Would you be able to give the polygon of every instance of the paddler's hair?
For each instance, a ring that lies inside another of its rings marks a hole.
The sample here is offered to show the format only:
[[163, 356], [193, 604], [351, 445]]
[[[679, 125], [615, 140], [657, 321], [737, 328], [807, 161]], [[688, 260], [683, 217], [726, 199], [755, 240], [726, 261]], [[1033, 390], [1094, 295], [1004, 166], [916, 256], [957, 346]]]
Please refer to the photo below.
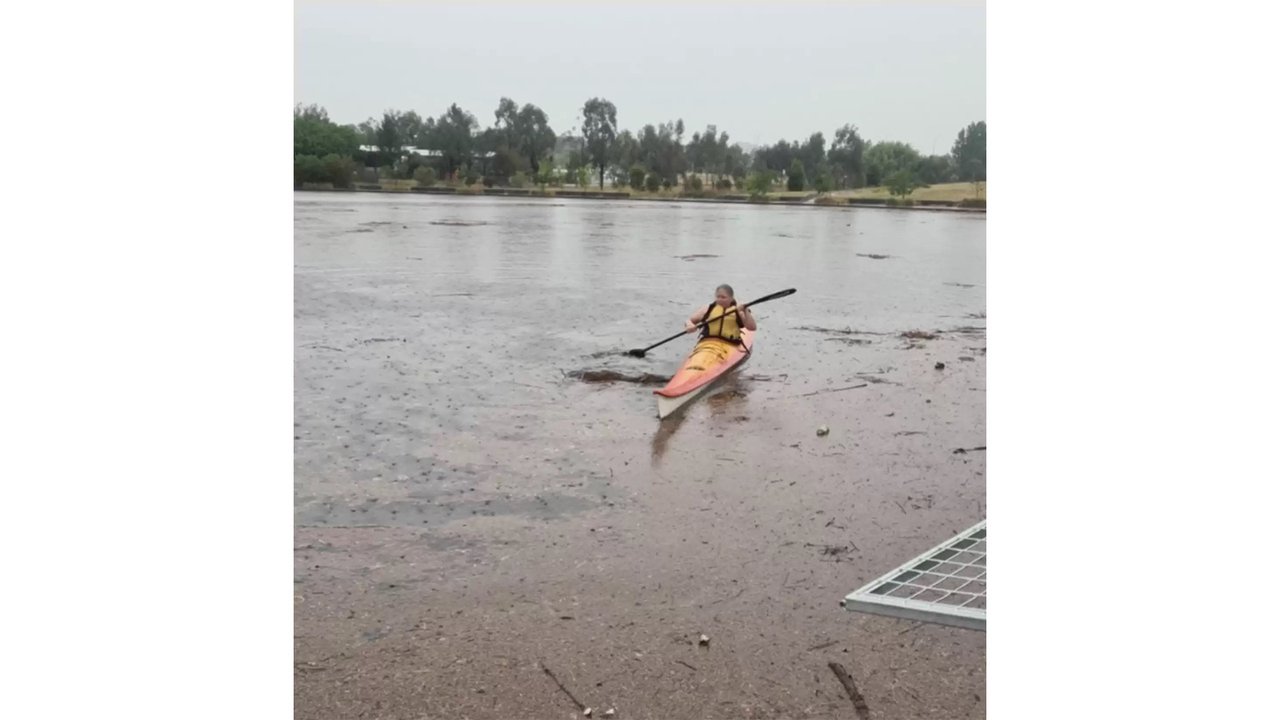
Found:
[[716, 289], [717, 293], [722, 290], [726, 292], [733, 299], [735, 296], [733, 288], [727, 284], [720, 284]]

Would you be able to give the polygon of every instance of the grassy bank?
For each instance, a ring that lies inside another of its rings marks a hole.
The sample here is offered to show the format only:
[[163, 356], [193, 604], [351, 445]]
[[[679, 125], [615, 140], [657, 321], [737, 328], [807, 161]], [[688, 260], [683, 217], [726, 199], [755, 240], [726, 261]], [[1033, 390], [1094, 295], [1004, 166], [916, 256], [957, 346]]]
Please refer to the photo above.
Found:
[[[904, 202], [891, 196], [886, 187], [871, 187], [820, 194], [813, 191], [773, 191], [763, 198], [754, 198], [741, 190], [706, 190], [699, 192], [688, 192], [675, 188], [652, 192], [634, 190], [628, 187], [609, 187], [604, 190], [592, 187], [493, 187], [439, 184], [424, 186], [412, 180], [384, 180], [377, 183], [358, 183], [347, 191], [384, 192], [486, 196], [610, 199], [661, 201], [691, 201], [736, 203], [759, 202], [793, 205], [811, 201], [820, 206], [926, 206], [933, 209], [952, 207], [985, 210], [985, 182], [980, 189], [971, 183], [950, 183], [915, 189]], [[328, 183], [306, 183], [299, 190], [334, 190]]]
[[[984, 182], [975, 187], [975, 183], [960, 182], [939, 184], [915, 189], [907, 198], [911, 200], [924, 201], [951, 202], [958, 203], [967, 199], [986, 199], [986, 183]], [[887, 187], [880, 186], [838, 191], [829, 194], [837, 198], [848, 198], [872, 200], [889, 200], [890, 194]]]

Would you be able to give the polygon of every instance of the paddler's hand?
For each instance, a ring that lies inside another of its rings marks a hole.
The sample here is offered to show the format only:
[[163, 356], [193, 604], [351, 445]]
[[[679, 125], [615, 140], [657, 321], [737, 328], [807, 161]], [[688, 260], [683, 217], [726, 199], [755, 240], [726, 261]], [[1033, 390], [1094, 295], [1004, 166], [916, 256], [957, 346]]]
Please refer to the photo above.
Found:
[[691, 333], [697, 330], [697, 324], [696, 324], [689, 320], [686, 320], [685, 327], [685, 333]]

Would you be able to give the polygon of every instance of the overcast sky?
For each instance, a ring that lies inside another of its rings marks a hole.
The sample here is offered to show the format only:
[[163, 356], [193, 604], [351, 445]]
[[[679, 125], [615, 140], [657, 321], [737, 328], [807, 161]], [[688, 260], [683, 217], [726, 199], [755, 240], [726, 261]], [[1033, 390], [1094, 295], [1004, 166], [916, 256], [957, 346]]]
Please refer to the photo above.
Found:
[[300, 0], [295, 5], [295, 101], [323, 105], [337, 123], [356, 123], [390, 108], [437, 116], [455, 101], [488, 127], [501, 96], [543, 107], [558, 134], [579, 126], [583, 101], [597, 95], [616, 104], [620, 130], [682, 118], [689, 134], [712, 123], [730, 134], [731, 142], [771, 143], [780, 138], [799, 141], [820, 130], [829, 141], [838, 126], [853, 122], [866, 140], [905, 140], [924, 153], [945, 153], [964, 124], [986, 119], [985, 10], [983, 2], [881, 3], [678, 3], [653, 0], [642, 4], [498, 2], [341, 3]]

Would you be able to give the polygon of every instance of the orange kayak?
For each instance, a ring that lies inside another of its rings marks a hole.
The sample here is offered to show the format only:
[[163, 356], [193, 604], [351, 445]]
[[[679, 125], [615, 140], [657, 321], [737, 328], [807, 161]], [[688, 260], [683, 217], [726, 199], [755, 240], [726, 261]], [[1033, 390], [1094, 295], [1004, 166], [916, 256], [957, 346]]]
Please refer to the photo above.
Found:
[[741, 330], [742, 344], [738, 345], [716, 338], [707, 338], [699, 341], [692, 352], [664, 387], [656, 392], [659, 418], [666, 418], [710, 388], [714, 383], [742, 365], [751, 355], [755, 332], [747, 330]]

